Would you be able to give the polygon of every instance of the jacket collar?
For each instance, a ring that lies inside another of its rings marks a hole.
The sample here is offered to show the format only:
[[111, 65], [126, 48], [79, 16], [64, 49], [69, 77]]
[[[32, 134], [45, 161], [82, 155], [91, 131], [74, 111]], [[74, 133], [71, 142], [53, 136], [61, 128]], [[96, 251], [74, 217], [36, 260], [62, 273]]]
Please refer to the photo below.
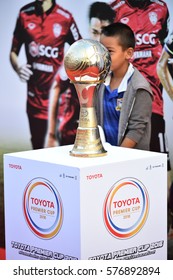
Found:
[[[134, 71], [134, 68], [132, 64], [130, 63], [129, 62], [129, 66], [126, 73], [121, 82], [118, 88], [118, 92], [121, 92], [126, 91], [128, 82]], [[104, 86], [109, 86], [110, 84], [112, 72], [110, 72], [106, 79], [104, 84], [106, 85]]]

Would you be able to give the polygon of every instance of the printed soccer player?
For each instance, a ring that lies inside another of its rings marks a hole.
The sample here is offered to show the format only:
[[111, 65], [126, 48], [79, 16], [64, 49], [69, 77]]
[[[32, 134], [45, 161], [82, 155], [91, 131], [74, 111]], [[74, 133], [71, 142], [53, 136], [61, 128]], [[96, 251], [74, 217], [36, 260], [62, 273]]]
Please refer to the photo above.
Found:
[[78, 127], [79, 114], [80, 108], [79, 102], [76, 90], [73, 84], [69, 80], [65, 72], [64, 67], [61, 67], [56, 76], [53, 82], [52, 87], [50, 93], [49, 114], [48, 125], [48, 130], [45, 147], [53, 147], [73, 144], [75, 140], [77, 127]]
[[[16, 24], [13, 37], [10, 55], [10, 60], [14, 69], [19, 76], [21, 80], [27, 82], [27, 114], [29, 122], [31, 137], [31, 141], [33, 149], [39, 149], [44, 147], [45, 138], [47, 131], [48, 108], [50, 88], [52, 84], [55, 75], [61, 65], [63, 60], [65, 43], [70, 45], [81, 38], [78, 28], [71, 13], [63, 8], [54, 1], [56, 0], [36, 0], [36, 1], [26, 5], [20, 9], [19, 15]], [[27, 62], [23, 65], [19, 65], [18, 58], [23, 43], [25, 47]]]
[[[173, 101], [173, 54], [173, 31], [169, 36], [164, 46], [161, 56], [157, 65], [157, 72], [161, 82], [165, 90], [172, 101]], [[173, 181], [170, 188], [168, 191], [168, 207], [170, 215], [170, 225], [169, 229], [168, 238], [172, 239], [173, 237]]]
[[[79, 112], [80, 109], [78, 97], [74, 85], [72, 84], [69, 85], [69, 80], [63, 72], [63, 68], [58, 73], [56, 77], [51, 90], [49, 112], [49, 122], [47, 139], [46, 143], [46, 147], [54, 147], [58, 145], [64, 145], [73, 144], [75, 140], [76, 132], [78, 126]], [[88, 15], [89, 21], [89, 34], [90, 38], [96, 40], [100, 40], [100, 36], [102, 28], [107, 25], [113, 22], [115, 18], [115, 14], [114, 10], [110, 6], [110, 5], [104, 2], [93, 2], [89, 7]]]
[[157, 72], [161, 82], [164, 88], [168, 94], [172, 101], [173, 99], [173, 67], [173, 31], [169, 36], [168, 40], [167, 41], [164, 46], [162, 53], [157, 65]]

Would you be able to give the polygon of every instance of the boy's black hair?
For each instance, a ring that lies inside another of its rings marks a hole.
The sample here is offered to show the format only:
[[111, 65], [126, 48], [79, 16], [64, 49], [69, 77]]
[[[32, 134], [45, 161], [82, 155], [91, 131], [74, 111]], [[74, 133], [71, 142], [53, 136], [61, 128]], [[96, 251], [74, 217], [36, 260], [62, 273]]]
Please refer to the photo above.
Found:
[[88, 17], [90, 21], [92, 17], [97, 18], [101, 20], [107, 20], [111, 23], [113, 23], [114, 22], [116, 13], [115, 12], [111, 7], [110, 5], [104, 2], [102, 2], [96, 1], [98, 2], [94, 2], [90, 5], [89, 10]]
[[116, 22], [118, 23], [113, 23], [107, 26], [103, 27], [102, 32], [102, 34], [109, 37], [113, 37], [115, 36], [119, 37], [119, 42], [122, 47], [124, 50], [131, 47], [132, 48], [134, 49], [135, 47], [135, 37], [134, 33], [131, 28], [127, 25], [120, 22]]

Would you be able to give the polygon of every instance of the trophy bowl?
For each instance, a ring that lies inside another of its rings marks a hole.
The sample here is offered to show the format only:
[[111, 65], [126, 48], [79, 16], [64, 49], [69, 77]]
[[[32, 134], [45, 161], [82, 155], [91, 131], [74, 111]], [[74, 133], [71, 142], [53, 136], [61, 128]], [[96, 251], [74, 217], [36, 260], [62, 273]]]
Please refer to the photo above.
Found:
[[81, 39], [72, 44], [65, 55], [64, 59], [64, 63], [67, 75], [72, 83], [82, 83], [87, 84], [94, 83], [103, 83], [109, 72], [110, 68], [110, 62], [111, 62], [109, 53], [107, 49], [103, 45], [97, 41], [90, 39]]
[[72, 83], [74, 83], [77, 93], [79, 100], [80, 105], [79, 124], [77, 130], [74, 146], [69, 155], [83, 157], [93, 157], [106, 155], [106, 152], [102, 144], [98, 127], [96, 114], [95, 107], [95, 94], [99, 84], [103, 83], [108, 74], [110, 70], [111, 59], [108, 51], [102, 44], [97, 41], [90, 39], [81, 39], [72, 44], [67, 51], [64, 57], [64, 65], [67, 75]]

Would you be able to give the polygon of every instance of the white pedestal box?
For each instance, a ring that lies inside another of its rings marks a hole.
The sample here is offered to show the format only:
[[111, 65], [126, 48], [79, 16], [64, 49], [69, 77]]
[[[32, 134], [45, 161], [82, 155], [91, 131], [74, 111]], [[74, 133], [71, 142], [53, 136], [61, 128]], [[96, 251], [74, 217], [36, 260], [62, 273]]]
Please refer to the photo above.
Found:
[[91, 259], [147, 259], [167, 259], [167, 158], [165, 154], [115, 147], [105, 144], [105, 148], [108, 152], [106, 156], [87, 158], [75, 157], [68, 155], [73, 146], [67, 146], [14, 153], [4, 155], [4, 181], [5, 203], [5, 224], [6, 256], [8, 260], [32, 259], [80, 259], [84, 260]]

